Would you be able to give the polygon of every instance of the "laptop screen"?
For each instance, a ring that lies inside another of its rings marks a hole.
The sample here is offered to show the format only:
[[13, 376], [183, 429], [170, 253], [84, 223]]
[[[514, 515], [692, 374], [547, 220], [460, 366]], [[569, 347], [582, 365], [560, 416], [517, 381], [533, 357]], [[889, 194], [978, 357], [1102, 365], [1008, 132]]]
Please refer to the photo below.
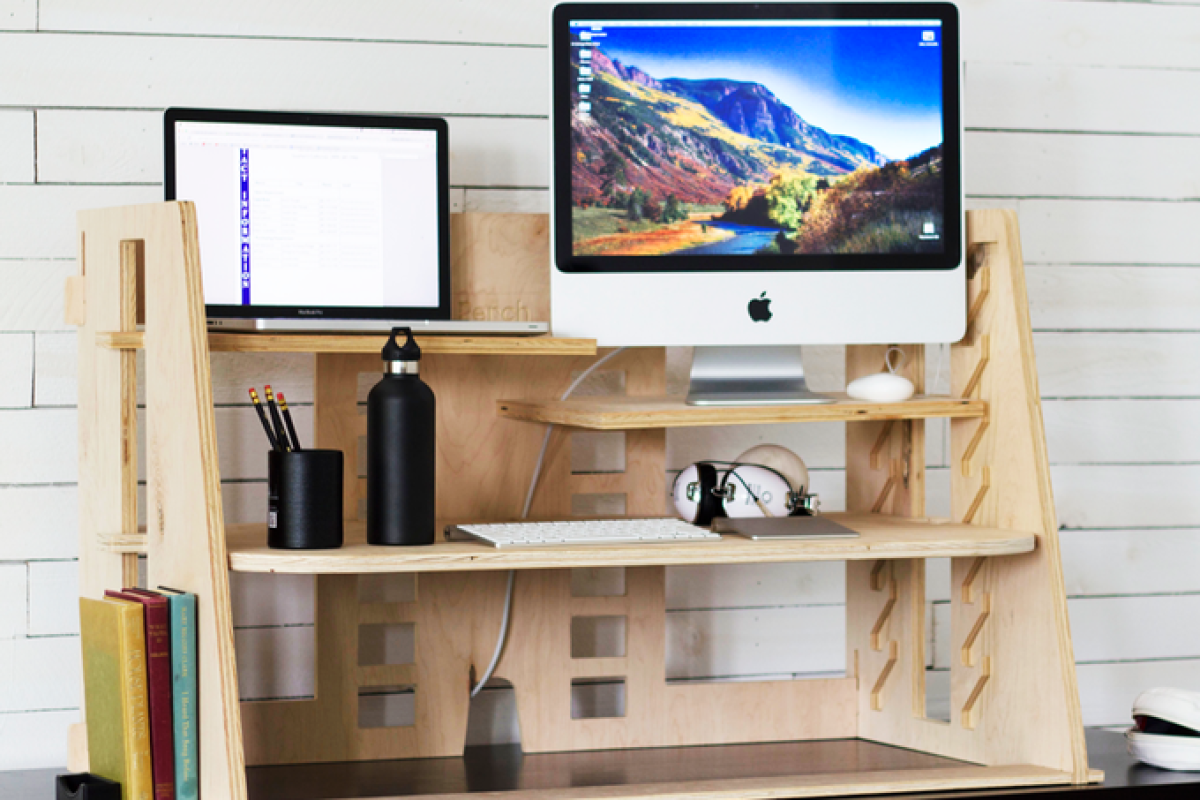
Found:
[[168, 199], [189, 200], [196, 204], [205, 301], [210, 316], [303, 317], [449, 317], [444, 257], [446, 193], [440, 162], [444, 160], [445, 130], [440, 120], [225, 112], [229, 119], [181, 118], [220, 115], [224, 112], [186, 113], [175, 109], [168, 113]]

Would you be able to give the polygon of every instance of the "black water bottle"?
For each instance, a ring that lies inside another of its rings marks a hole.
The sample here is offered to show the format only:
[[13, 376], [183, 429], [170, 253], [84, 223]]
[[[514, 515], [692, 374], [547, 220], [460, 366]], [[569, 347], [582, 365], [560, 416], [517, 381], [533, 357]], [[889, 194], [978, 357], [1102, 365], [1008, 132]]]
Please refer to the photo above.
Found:
[[[368, 543], [375, 545], [430, 545], [435, 539], [435, 398], [431, 389], [419, 377], [420, 351], [409, 328], [394, 328], [382, 352], [384, 367], [383, 377], [370, 392], [368, 397], [367, 530]], [[403, 346], [397, 345], [396, 337], [403, 333], [408, 337]]]

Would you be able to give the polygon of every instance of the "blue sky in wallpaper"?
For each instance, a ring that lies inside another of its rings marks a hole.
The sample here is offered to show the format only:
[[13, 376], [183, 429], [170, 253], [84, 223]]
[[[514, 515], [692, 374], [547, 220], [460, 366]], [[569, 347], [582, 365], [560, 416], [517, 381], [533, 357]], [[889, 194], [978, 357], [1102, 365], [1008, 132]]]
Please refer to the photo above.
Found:
[[596, 43], [609, 55], [656, 78], [723, 78], [763, 84], [802, 118], [832, 134], [850, 135], [872, 146], [891, 158], [905, 158], [942, 142], [941, 48], [924, 41], [925, 31], [934, 31], [935, 40], [940, 46], [941, 30], [935, 27], [623, 27], [606, 25]]

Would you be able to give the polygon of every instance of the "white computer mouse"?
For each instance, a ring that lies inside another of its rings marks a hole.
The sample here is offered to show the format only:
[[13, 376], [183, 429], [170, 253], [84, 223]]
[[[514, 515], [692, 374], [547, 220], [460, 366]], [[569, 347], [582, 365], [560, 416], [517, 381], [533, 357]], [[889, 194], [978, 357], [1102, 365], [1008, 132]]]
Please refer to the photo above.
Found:
[[914, 384], [905, 377], [888, 372], [881, 372], [856, 379], [847, 386], [847, 394], [854, 399], [875, 402], [899, 402], [909, 399], [914, 393]]

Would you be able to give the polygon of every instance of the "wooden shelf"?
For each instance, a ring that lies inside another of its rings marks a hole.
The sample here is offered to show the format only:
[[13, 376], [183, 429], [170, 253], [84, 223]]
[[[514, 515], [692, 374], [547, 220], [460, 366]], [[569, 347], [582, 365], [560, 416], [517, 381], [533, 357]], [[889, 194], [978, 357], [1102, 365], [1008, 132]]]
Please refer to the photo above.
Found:
[[[829, 515], [862, 535], [852, 540], [757, 542], [729, 536], [717, 542], [498, 549], [476, 542], [443, 542], [423, 548], [368, 547], [362, 523], [349, 523], [346, 547], [323, 551], [270, 550], [264, 525], [224, 525], [210, 353], [314, 353], [314, 443], [358, 464], [362, 427], [356, 377], [377, 361], [385, 336], [209, 333], [204, 316], [197, 221], [193, 203], [169, 202], [79, 213], [82, 273], [68, 280], [64, 311], [95, 358], [79, 358], [80, 596], [91, 597], [138, 580], [140, 551], [147, 550], [147, 582], [192, 591], [197, 599], [200, 784], [205, 797], [265, 800], [264, 785], [293, 800], [388, 796], [552, 798], [783, 798], [1083, 783], [1099, 777], [1088, 769], [1015, 214], [996, 210], [968, 212], [966, 236], [975, 269], [967, 284], [967, 335], [950, 350], [950, 395], [886, 405], [839, 399], [816, 406], [692, 407], [668, 395], [663, 348], [632, 348], [613, 362], [631, 397], [560, 402], [503, 398], [555, 398], [597, 349], [595, 341], [548, 337], [420, 336], [425, 352], [528, 357], [437, 358], [424, 374], [439, 397], [437, 509], [444, 520], [505, 520], [520, 517], [528, 473], [545, 446], [544, 468], [530, 514], [539, 519], [569, 519], [581, 494], [621, 495], [629, 516], [661, 516], [667, 491], [666, 427], [862, 420], [846, 427], [845, 514]], [[666, 681], [667, 565], [844, 561], [846, 676], [800, 681]], [[319, 698], [239, 702], [230, 571], [313, 574], [314, 663]], [[535, 318], [549, 310], [548, 220], [540, 215], [461, 216], [451, 262], [466, 308], [523, 307]], [[470, 678], [493, 654], [511, 585], [510, 634], [493, 674], [515, 688], [524, 757], [490, 750], [481, 760], [461, 757], [471, 714]], [[929, 557], [952, 558], [948, 612], [955, 636], [948, 724], [925, 717], [924, 665], [928, 663], [924, 562]], [[926, 520], [925, 418], [979, 418], [948, 426], [949, 489], [955, 523]], [[627, 430], [623, 471], [583, 477], [571, 471], [570, 429]], [[419, 632], [410, 664], [363, 667], [358, 660], [364, 627], [411, 623]], [[625, 619], [623, 655], [581, 659], [571, 648], [574, 618], [611, 615]], [[363, 692], [400, 686], [414, 688], [412, 724], [379, 728], [358, 721]], [[626, 703], [614, 716], [576, 719], [569, 686], [592, 679], [624, 682]], [[419, 593], [406, 603], [364, 599], [361, 574], [420, 572]], [[572, 568], [627, 567], [620, 596], [578, 597]], [[879, 372], [887, 347], [857, 344], [846, 349], [847, 379]], [[341, 486], [342, 508], [354, 514], [366, 484], [348, 469]], [[910, 344], [903, 372], [921, 388], [925, 347]], [[86, 730], [73, 729], [71, 771], [86, 770]], [[147, 475], [150, 534], [138, 531], [140, 474]], [[510, 424], [511, 419], [566, 425], [546, 438], [542, 425]], [[139, 383], [145, 383], [145, 433], [139, 431]], [[503, 571], [527, 570], [510, 585]]]
[[[386, 342], [386, 334], [293, 334], [221, 333], [209, 332], [209, 349], [214, 352], [271, 353], [322, 353], [367, 354], [378, 353]], [[546, 335], [517, 337], [488, 336], [419, 335], [415, 339], [425, 354], [496, 355], [553, 355], [576, 356], [596, 355], [596, 341], [591, 339], [558, 338]], [[112, 349], [129, 350], [144, 349], [144, 334], [140, 332], [101, 332], [96, 335], [98, 346]]]
[[566, 400], [502, 400], [497, 403], [499, 415], [507, 418], [597, 430], [622, 430], [817, 421], [868, 421], [949, 417], [959, 418], [982, 417], [986, 414], [987, 402], [980, 400], [940, 397], [918, 396], [900, 403], [877, 403], [854, 400], [841, 393], [829, 393], [837, 399], [834, 403], [805, 405], [723, 406], [689, 406], [682, 397], [648, 398], [644, 397], [590, 398]]
[[526, 800], [603, 798], [607, 800], [660, 797], [669, 785], [669, 796], [708, 800], [736, 798], [824, 797], [833, 794], [872, 794], [994, 787], [1068, 785], [1071, 774], [1031, 765], [986, 767], [861, 740], [845, 739], [826, 741], [522, 755], [519, 746], [471, 747], [463, 757], [254, 767], [247, 770], [250, 800], [311, 800], [396, 797], [434, 797], [445, 800], [482, 796]]
[[1035, 548], [1035, 534], [979, 526], [936, 522], [870, 514], [829, 514], [830, 518], [860, 533], [859, 538], [816, 541], [754, 541], [735, 536], [724, 536], [720, 542], [706, 542], [499, 549], [477, 542], [440, 542], [428, 547], [386, 547], [366, 545], [364, 523], [347, 522], [346, 545], [334, 550], [292, 551], [267, 548], [265, 525], [229, 525], [227, 550], [232, 571], [311, 574], [476, 571], [519, 569], [548, 569], [617, 566], [649, 566], [1011, 555], [1029, 552]]

